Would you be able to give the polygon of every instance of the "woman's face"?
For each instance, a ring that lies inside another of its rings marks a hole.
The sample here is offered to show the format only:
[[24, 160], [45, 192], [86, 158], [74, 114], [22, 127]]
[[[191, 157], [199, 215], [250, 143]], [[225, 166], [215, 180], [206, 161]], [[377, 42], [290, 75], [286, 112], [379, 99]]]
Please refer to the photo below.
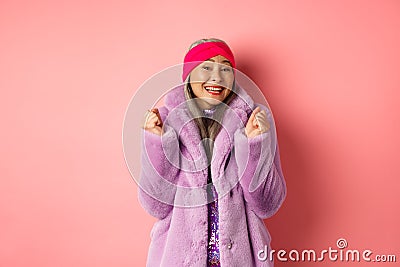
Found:
[[190, 82], [194, 95], [201, 100], [199, 104], [201, 108], [206, 109], [212, 108], [212, 107], [221, 103], [229, 94], [232, 88], [234, 80], [234, 73], [230, 63], [225, 57], [218, 55], [203, 62], [190, 72]]

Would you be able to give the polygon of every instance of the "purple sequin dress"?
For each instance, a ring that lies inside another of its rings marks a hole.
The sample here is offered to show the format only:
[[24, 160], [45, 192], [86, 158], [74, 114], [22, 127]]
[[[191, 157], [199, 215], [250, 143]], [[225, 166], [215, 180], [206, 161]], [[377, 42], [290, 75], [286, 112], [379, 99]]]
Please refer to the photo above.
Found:
[[[213, 185], [212, 187], [211, 185], [210, 190], [212, 194], [212, 199], [216, 199], [208, 204], [208, 236], [207, 259], [207, 267], [220, 267], [220, 262], [219, 239], [219, 225], [218, 202], [218, 195]], [[213, 113], [214, 113], [215, 109], [208, 110], [203, 110], [205, 117], [212, 117]], [[211, 183], [211, 178], [209, 172], [209, 178], [208, 183]]]
[[[208, 252], [207, 262], [207, 266], [213, 267], [216, 266], [220, 266], [219, 240], [219, 229], [218, 206], [218, 197], [216, 197], [214, 201], [208, 204], [208, 234], [209, 238], [208, 247], [207, 254]], [[217, 193], [213, 190], [216, 195]]]

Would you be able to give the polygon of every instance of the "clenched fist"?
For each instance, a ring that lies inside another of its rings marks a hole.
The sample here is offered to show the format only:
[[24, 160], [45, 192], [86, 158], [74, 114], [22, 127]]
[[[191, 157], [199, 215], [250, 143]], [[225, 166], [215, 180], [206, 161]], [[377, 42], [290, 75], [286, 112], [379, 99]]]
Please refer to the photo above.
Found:
[[257, 107], [252, 113], [247, 123], [245, 128], [245, 132], [248, 138], [252, 138], [265, 132], [269, 130], [270, 129], [270, 125], [267, 119], [267, 115], [265, 110], [261, 110], [261, 108]]
[[160, 116], [159, 112], [157, 108], [154, 108], [146, 112], [145, 119], [144, 127], [143, 127], [145, 130], [161, 136], [162, 134], [162, 124], [163, 126], [162, 120]]

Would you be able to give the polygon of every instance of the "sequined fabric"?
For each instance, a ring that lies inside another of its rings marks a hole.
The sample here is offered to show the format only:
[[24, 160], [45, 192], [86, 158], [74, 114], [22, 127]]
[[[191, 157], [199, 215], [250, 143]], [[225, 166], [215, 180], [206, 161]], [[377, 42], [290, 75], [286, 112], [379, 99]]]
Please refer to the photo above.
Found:
[[212, 117], [214, 112], [215, 112], [216, 108], [211, 108], [213, 109], [204, 109], [203, 112], [205, 116], [209, 118]]
[[207, 254], [208, 252], [207, 262], [207, 266], [211, 267], [220, 266], [219, 240], [219, 226], [218, 203], [218, 199], [217, 194], [213, 186], [212, 186], [215, 198], [216, 199], [208, 204], [208, 234], [209, 238], [208, 247]]
[[[207, 267], [220, 267], [220, 262], [219, 239], [219, 224], [218, 201], [218, 195], [214, 187], [212, 184], [209, 188], [208, 194], [210, 198], [214, 200], [208, 204], [208, 236], [207, 259]], [[215, 108], [211, 109], [207, 109], [203, 110], [205, 117], [212, 118]], [[212, 183], [210, 169], [209, 171], [209, 176], [208, 183], [210, 184]]]

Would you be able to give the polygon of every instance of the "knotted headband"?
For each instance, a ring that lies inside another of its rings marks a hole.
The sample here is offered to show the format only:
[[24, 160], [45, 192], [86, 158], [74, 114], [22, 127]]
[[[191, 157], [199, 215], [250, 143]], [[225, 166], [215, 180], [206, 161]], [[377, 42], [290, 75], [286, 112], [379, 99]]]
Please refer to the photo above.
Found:
[[190, 72], [196, 67], [204, 61], [215, 56], [219, 55], [223, 56], [229, 60], [233, 68], [235, 68], [235, 62], [233, 54], [229, 47], [223, 42], [206, 42], [198, 45], [192, 48], [186, 55], [184, 59], [183, 72], [182, 76], [182, 80], [185, 81]]

